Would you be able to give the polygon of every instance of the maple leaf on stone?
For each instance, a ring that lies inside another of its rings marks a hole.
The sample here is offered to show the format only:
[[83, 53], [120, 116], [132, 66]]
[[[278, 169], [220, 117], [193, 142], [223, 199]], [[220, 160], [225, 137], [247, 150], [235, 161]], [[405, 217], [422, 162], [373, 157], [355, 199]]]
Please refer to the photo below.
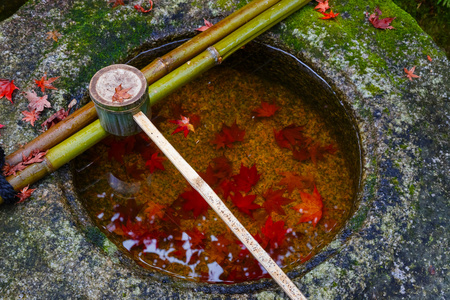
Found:
[[179, 196], [182, 198], [186, 200], [182, 206], [183, 210], [192, 210], [195, 218], [196, 217], [197, 218], [200, 214], [204, 214], [208, 209], [209, 205], [197, 191], [191, 188], [190, 190], [184, 192]]
[[427, 54], [427, 59], [431, 62], [432, 62], [432, 58], [428, 55]]
[[285, 223], [281, 220], [277, 222], [273, 222], [273, 221], [270, 215], [266, 222], [264, 227], [261, 230], [262, 233], [269, 242], [272, 248], [277, 248], [281, 246], [285, 238], [286, 233], [287, 231], [284, 227]]
[[257, 173], [256, 165], [255, 164], [250, 168], [246, 167], [241, 163], [240, 171], [239, 174], [235, 175], [232, 177], [237, 188], [237, 189], [246, 193], [250, 192], [251, 188], [259, 181], [261, 175]]
[[0, 124], [0, 129], [4, 127], [4, 125], [2, 124]]
[[262, 101], [260, 107], [252, 111], [254, 112], [257, 117], [269, 117], [274, 115], [276, 111], [277, 111], [280, 109], [277, 105], [273, 104], [270, 104], [266, 102]]
[[162, 162], [168, 159], [164, 157], [158, 157], [159, 152], [157, 152], [153, 154], [150, 160], [147, 160], [146, 164], [145, 165], [149, 167], [150, 171], [150, 173], [154, 173], [154, 172], [156, 169], [165, 170], [164, 165], [163, 166]]
[[0, 79], [0, 99], [4, 97], [5, 96], [13, 105], [12, 96], [12, 95], [15, 89], [17, 89], [19, 88], [14, 85], [14, 80], [2, 79]]
[[193, 125], [191, 124], [190, 123], [190, 119], [181, 115], [181, 120], [169, 120], [169, 122], [175, 124], [179, 126], [172, 132], [172, 135], [178, 132], [184, 131], [184, 135], [185, 139], [188, 135], [189, 131], [195, 132], [195, 129]]
[[59, 40], [57, 39], [63, 35], [58, 32], [59, 31], [53, 30], [54, 31], [46, 32], [47, 36], [46, 40], [48, 40], [52, 39], [56, 42]]
[[261, 208], [261, 206], [257, 204], [253, 203], [256, 199], [256, 195], [247, 195], [243, 196], [240, 192], [237, 192], [233, 195], [231, 195], [231, 200], [236, 207], [242, 212], [250, 216], [252, 216], [252, 210], [255, 210]]
[[409, 71], [407, 68], [404, 68], [404, 72], [406, 73], [405, 77], [407, 77], [411, 82], [413, 79], [414, 78], [420, 78], [420, 76], [413, 74], [415, 70], [416, 66], [412, 67]]
[[321, 12], [324, 16], [324, 17], [319, 18], [321, 19], [333, 19], [335, 18], [340, 14], [338, 13], [335, 14], [331, 9], [330, 12], [331, 13]]
[[323, 203], [322, 198], [315, 185], [314, 189], [313, 194], [303, 193], [305, 192], [300, 192], [302, 203], [299, 204], [291, 208], [302, 214], [301, 219], [300, 217], [299, 223], [307, 222], [311, 221], [314, 228], [322, 217]]
[[121, 101], [122, 103], [124, 99], [128, 99], [132, 97], [132, 95], [127, 93], [131, 88], [123, 89], [121, 85], [121, 83], [119, 86], [115, 88], [115, 92], [113, 96], [112, 95], [112, 100], [113, 102], [116, 101], [120, 103]]
[[58, 123], [67, 117], [69, 113], [70, 108], [67, 111], [62, 108], [51, 116], [41, 124], [41, 127], [44, 129], [48, 129], [52, 127], [54, 125]]
[[292, 172], [282, 172], [281, 175], [285, 177], [276, 185], [286, 186], [289, 193], [290, 195], [296, 187], [299, 190], [307, 189], [309, 188], [313, 188], [314, 184], [314, 179], [310, 176], [301, 176], [296, 174]]
[[121, 6], [125, 5], [124, 0], [109, 0], [108, 3], [113, 3], [112, 8], [115, 8], [116, 6], [123, 5]]
[[380, 20], [379, 18], [382, 14], [381, 10], [377, 7], [376, 9], [375, 7], [375, 13], [371, 14], [368, 19], [371, 24], [376, 28], [383, 29], [394, 29], [394, 27], [390, 26], [390, 23], [396, 18], [385, 18]]
[[27, 187], [22, 188], [18, 194], [15, 196], [19, 198], [19, 201], [16, 203], [20, 203], [23, 202], [28, 198], [32, 195], [31, 194], [37, 189], [29, 189], [29, 185], [25, 186]]
[[314, 9], [322, 13], [326, 12], [330, 7], [328, 1], [328, 0], [324, 1], [318, 1], [319, 3]]
[[284, 215], [286, 214], [282, 206], [291, 203], [293, 200], [286, 198], [282, 196], [284, 194], [285, 190], [286, 189], [277, 190], [273, 190], [270, 188], [264, 193], [263, 197], [266, 201], [262, 204], [264, 208], [270, 216], [271, 212], [276, 212], [277, 214]]
[[34, 80], [38, 87], [40, 87], [43, 94], [45, 91], [45, 89], [49, 89], [58, 90], [52, 84], [53, 82], [59, 78], [61, 77], [59, 76], [55, 77], [47, 79], [46, 80], [47, 75], [46, 74], [40, 79], [42, 80]]
[[233, 148], [233, 144], [234, 142], [243, 141], [245, 134], [245, 130], [242, 130], [237, 126], [236, 121], [230, 126], [226, 126], [228, 125], [223, 124], [221, 132], [217, 133], [216, 132], [215, 139], [209, 142], [216, 145], [216, 150], [224, 147]]
[[200, 27], [194, 30], [202, 32], [213, 26], [214, 24], [205, 19], [204, 20], [204, 24], [206, 25]]
[[28, 122], [33, 126], [34, 126], [34, 122], [39, 118], [39, 114], [34, 108], [31, 112], [27, 111], [22, 111], [22, 113], [25, 117], [22, 118], [22, 120]]
[[48, 95], [45, 95], [41, 97], [37, 96], [36, 91], [32, 90], [28, 92], [25, 92], [25, 97], [28, 99], [29, 103], [28, 108], [31, 109], [35, 109], [38, 113], [42, 112], [45, 108], [51, 108], [51, 105], [49, 101], [47, 101]]
[[138, 5], [134, 5], [134, 8], [137, 10], [141, 11], [143, 13], [148, 13], [152, 10], [153, 6], [153, 1], [151, 0], [149, 0], [150, 6], [150, 8], [146, 10], [147, 9], [145, 9], [140, 5], [136, 4]]

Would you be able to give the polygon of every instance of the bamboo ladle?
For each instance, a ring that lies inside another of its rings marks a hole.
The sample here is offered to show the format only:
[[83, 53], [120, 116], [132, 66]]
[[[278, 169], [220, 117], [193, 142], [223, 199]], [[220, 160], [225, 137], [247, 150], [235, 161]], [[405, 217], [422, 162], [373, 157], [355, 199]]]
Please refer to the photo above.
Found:
[[[205, 200], [267, 271], [291, 299], [306, 299], [296, 286], [232, 213], [212, 189], [182, 157], [149, 120], [150, 110], [147, 89], [147, 82], [143, 73], [134, 67], [126, 65], [113, 65], [102, 69], [95, 74], [90, 83], [89, 89], [91, 97], [94, 103], [99, 117], [100, 123], [105, 130], [114, 135], [125, 136], [136, 134], [140, 127], [174, 165], [191, 185]], [[130, 97], [121, 101], [112, 101], [115, 90], [119, 85], [123, 88], [131, 88], [127, 93]]]

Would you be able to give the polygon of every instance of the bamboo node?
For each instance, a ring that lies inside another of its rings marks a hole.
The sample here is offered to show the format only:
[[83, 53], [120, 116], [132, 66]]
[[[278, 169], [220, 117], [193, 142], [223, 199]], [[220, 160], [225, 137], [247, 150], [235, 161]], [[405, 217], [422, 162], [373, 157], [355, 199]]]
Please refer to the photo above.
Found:
[[215, 47], [211, 46], [207, 48], [208, 52], [212, 55], [217, 65], [222, 63], [223, 59], [218, 51]]

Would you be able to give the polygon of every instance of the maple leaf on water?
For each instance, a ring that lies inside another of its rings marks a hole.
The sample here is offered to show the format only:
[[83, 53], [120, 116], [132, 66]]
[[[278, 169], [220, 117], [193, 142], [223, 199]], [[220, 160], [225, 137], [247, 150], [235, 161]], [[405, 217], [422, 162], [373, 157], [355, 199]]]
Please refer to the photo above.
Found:
[[39, 118], [39, 112], [36, 112], [36, 109], [33, 109], [31, 112], [27, 111], [22, 111], [22, 113], [25, 117], [22, 118], [22, 120], [23, 120], [30, 123], [33, 127], [34, 126], [34, 122]]
[[141, 11], [143, 13], [147, 13], [151, 11], [153, 7], [153, 1], [151, 0], [149, 0], [150, 6], [150, 8], [146, 10], [147, 9], [145, 9], [140, 5], [136, 4], [138, 5], [134, 5], [134, 8], [137, 10]]
[[320, 18], [321, 19], [332, 19], [336, 18], [339, 14], [339, 13], [334, 14], [332, 10], [330, 10], [330, 13], [322, 12], [321, 13], [325, 16]]
[[59, 31], [53, 30], [55, 31], [46, 32], [47, 36], [46, 40], [48, 40], [52, 39], [56, 42], [59, 40], [57, 39], [63, 35], [58, 32]]
[[255, 164], [250, 168], [246, 167], [241, 163], [240, 171], [239, 174], [235, 175], [232, 177], [237, 188], [237, 189], [246, 193], [250, 192], [251, 188], [259, 181], [261, 175], [257, 173], [256, 165]]
[[204, 18], [204, 23], [205, 25], [200, 27], [194, 30], [202, 32], [213, 26], [214, 24], [205, 19]]
[[4, 97], [5, 96], [13, 105], [12, 96], [12, 95], [15, 89], [20, 89], [14, 85], [14, 80], [2, 79], [0, 79], [0, 99]]
[[276, 111], [277, 111], [280, 109], [277, 105], [273, 104], [270, 104], [266, 102], [262, 101], [260, 107], [254, 110], [253, 111], [257, 117], [269, 117], [274, 115]]
[[235, 121], [230, 127], [224, 124], [223, 124], [221, 132], [217, 133], [216, 132], [215, 139], [209, 142], [216, 145], [216, 150], [225, 147], [232, 148], [234, 142], [243, 141], [245, 134], [245, 130], [241, 130], [237, 125]]
[[187, 135], [188, 137], [189, 131], [195, 132], [194, 126], [191, 124], [190, 123], [190, 119], [181, 115], [181, 120], [169, 120], [169, 122], [175, 124], [179, 126], [172, 132], [172, 135], [178, 132], [184, 131], [184, 136], [186, 139]]
[[290, 194], [292, 193], [295, 188], [299, 189], [300, 190], [308, 188], [313, 188], [314, 184], [314, 179], [310, 176], [301, 176], [289, 171], [287, 172], [282, 172], [281, 175], [285, 177], [276, 185], [285, 186], [286, 186], [289, 193]]
[[[108, 159], [114, 159], [118, 162], [123, 164], [124, 163], [123, 156], [129, 154], [133, 151], [135, 143], [135, 138], [134, 136], [130, 136], [125, 138], [120, 138], [112, 137], [111, 139], [105, 140], [105, 144], [111, 147], [108, 150]], [[156, 152], [152, 152], [153, 155]], [[151, 156], [148, 158], [151, 159]]]
[[123, 102], [123, 100], [128, 99], [132, 97], [132, 95], [127, 93], [131, 88], [123, 89], [121, 85], [121, 83], [119, 86], [115, 88], [115, 92], [113, 96], [112, 97], [112, 101]]
[[379, 18], [382, 14], [381, 10], [377, 7], [376, 9], [375, 7], [375, 13], [371, 14], [368, 19], [371, 24], [376, 28], [383, 29], [394, 29], [394, 27], [390, 26], [390, 23], [396, 18], [385, 18], [380, 20]]
[[32, 90], [28, 92], [25, 92], [25, 97], [28, 99], [29, 103], [28, 108], [31, 109], [35, 109], [38, 113], [43, 111], [45, 107], [46, 108], [51, 108], [51, 104], [47, 101], [48, 95], [45, 95], [41, 97], [37, 96], [36, 91]]
[[150, 160], [147, 160], [145, 165], [149, 167], [150, 171], [150, 173], [154, 173], [154, 172], [156, 169], [165, 170], [164, 165], [163, 166], [162, 162], [168, 159], [164, 157], [158, 157], [159, 152], [157, 152], [153, 154]]
[[302, 215], [299, 221], [299, 223], [307, 222], [312, 221], [313, 227], [315, 227], [322, 217], [323, 202], [321, 201], [323, 200], [315, 185], [313, 194], [303, 193], [305, 192], [300, 192], [302, 203], [299, 204], [291, 208], [301, 213]]
[[261, 206], [257, 204], [253, 203], [256, 199], [256, 195], [250, 195], [242, 196], [241, 192], [237, 192], [233, 195], [231, 195], [231, 199], [234, 205], [242, 212], [250, 216], [252, 216], [252, 212], [250, 211], [255, 210], [261, 208]]
[[29, 189], [29, 185], [25, 186], [27, 187], [22, 188], [18, 194], [15, 196], [19, 198], [19, 201], [16, 203], [20, 203], [23, 202], [28, 198], [32, 195], [31, 194], [37, 189]]
[[192, 210], [195, 218], [196, 217], [197, 218], [200, 214], [204, 214], [208, 209], [209, 205], [197, 191], [191, 188], [190, 190], [184, 192], [179, 196], [185, 200], [186, 200], [183, 205], [183, 210]]
[[285, 190], [286, 189], [275, 190], [275, 191], [270, 188], [264, 193], [263, 197], [266, 201], [262, 204], [264, 208], [270, 216], [271, 212], [276, 212], [276, 213], [281, 215], [285, 215], [285, 212], [282, 206], [291, 203], [293, 200], [286, 198], [282, 196], [284, 194]]
[[420, 78], [420, 76], [413, 74], [415, 70], [416, 66], [412, 67], [409, 71], [407, 68], [404, 68], [404, 72], [406, 73], [405, 77], [407, 77], [411, 82], [413, 79], [414, 78]]
[[46, 78], [47, 76], [45, 73], [44, 76], [40, 79], [42, 80], [34, 80], [38, 87], [40, 87], [43, 94], [45, 91], [45, 89], [49, 89], [58, 90], [51, 84], [56, 80], [61, 76], [54, 77], [47, 80]]
[[204, 241], [206, 238], [205, 234], [197, 229], [197, 228], [192, 229], [194, 230], [186, 231], [186, 234], [190, 237], [189, 241], [191, 246], [191, 249], [199, 249], [197, 248], [203, 249], [204, 247], [203, 239]]
[[116, 6], [123, 5], [121, 6], [125, 5], [124, 0], [109, 0], [108, 3], [113, 3], [112, 8], [115, 8]]
[[275, 129], [274, 132], [275, 139], [280, 148], [285, 148], [292, 149], [292, 147], [296, 145], [300, 145], [304, 144], [307, 140], [307, 139], [303, 134], [304, 126], [296, 126], [295, 124], [291, 124], [278, 132]]
[[148, 218], [152, 218], [156, 216], [160, 218], [163, 218], [164, 214], [164, 210], [163, 209], [167, 206], [150, 201], [146, 204], [147, 206], [144, 211]]
[[272, 248], [276, 248], [280, 247], [284, 240], [287, 231], [284, 227], [285, 223], [281, 220], [277, 222], [273, 222], [273, 221], [270, 215], [266, 222], [264, 227], [260, 229], [262, 233], [269, 242]]
[[324, 1], [318, 1], [319, 3], [314, 9], [318, 11], [323, 13], [330, 8], [328, 1], [328, 0]]

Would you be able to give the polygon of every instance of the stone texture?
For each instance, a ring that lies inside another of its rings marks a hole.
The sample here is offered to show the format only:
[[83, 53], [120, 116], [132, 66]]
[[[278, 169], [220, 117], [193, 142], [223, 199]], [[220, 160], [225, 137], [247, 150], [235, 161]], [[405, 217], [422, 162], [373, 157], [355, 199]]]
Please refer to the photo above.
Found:
[[[337, 239], [318, 256], [291, 274], [304, 294], [313, 299], [447, 299], [449, 294], [449, 237], [448, 214], [450, 197], [448, 188], [449, 158], [449, 63], [445, 55], [419, 27], [411, 17], [389, 1], [380, 3], [373, 1], [337, 0], [332, 3], [333, 10], [342, 13], [336, 21], [319, 20], [312, 3], [273, 29], [261, 39], [286, 50], [300, 58], [327, 80], [352, 113], [359, 127], [364, 154], [364, 177], [360, 205], [355, 215]], [[254, 283], [228, 286], [195, 284], [140, 270], [117, 252], [114, 246], [87, 219], [73, 191], [69, 166], [35, 184], [36, 191], [31, 200], [19, 205], [1, 207], [0, 214], [1, 257], [0, 262], [0, 296], [6, 299], [114, 299], [118, 298], [137, 299], [147, 298], [164, 299], [286, 299], [284, 293], [270, 280]], [[139, 15], [132, 7], [137, 1], [113, 9], [104, 0], [49, 0], [45, 1], [30, 1], [11, 17], [0, 23], [0, 78], [14, 79], [21, 92], [34, 88], [33, 80], [41, 77], [46, 71], [49, 77], [60, 76], [58, 91], [53, 91], [50, 98], [55, 110], [66, 106], [74, 98], [81, 102], [91, 77], [98, 69], [113, 63], [124, 63], [143, 49], [193, 35], [193, 29], [202, 25], [202, 16], [215, 23], [243, 4], [236, 1], [159, 1], [150, 15]], [[39, 130], [20, 120], [28, 103], [22, 94], [16, 92], [13, 106], [5, 99], [0, 99], [0, 123], [7, 126], [0, 130], [0, 144], [9, 153], [39, 134]], [[397, 16], [392, 25], [397, 29], [389, 31], [376, 30], [366, 21], [365, 11], [371, 13], [378, 4], [386, 17]], [[421, 78], [410, 81], [404, 77], [403, 69], [413, 67]], [[46, 39], [46, 32], [57, 30], [64, 35], [56, 42]], [[430, 55], [434, 60], [430, 63], [425, 55]], [[54, 112], [47, 111], [42, 120]]]

